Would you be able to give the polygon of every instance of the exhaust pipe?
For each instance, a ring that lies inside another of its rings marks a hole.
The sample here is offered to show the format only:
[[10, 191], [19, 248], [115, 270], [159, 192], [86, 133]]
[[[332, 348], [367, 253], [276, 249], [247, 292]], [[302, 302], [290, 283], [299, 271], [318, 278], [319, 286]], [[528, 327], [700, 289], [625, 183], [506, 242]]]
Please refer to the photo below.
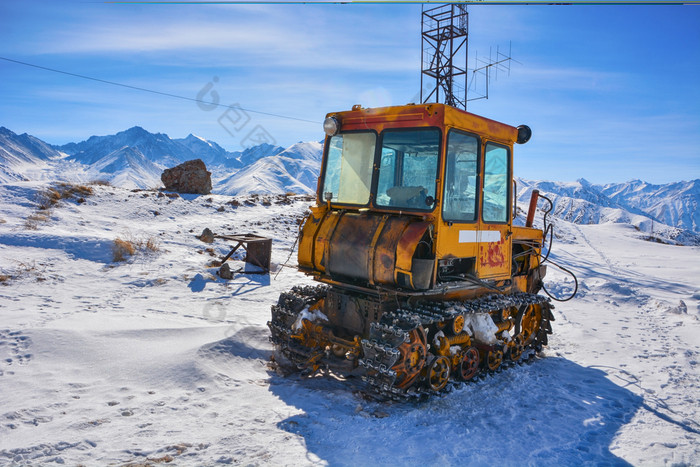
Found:
[[539, 197], [539, 190], [535, 190], [532, 191], [529, 208], [526, 221], [526, 227], [533, 227], [534, 218]]

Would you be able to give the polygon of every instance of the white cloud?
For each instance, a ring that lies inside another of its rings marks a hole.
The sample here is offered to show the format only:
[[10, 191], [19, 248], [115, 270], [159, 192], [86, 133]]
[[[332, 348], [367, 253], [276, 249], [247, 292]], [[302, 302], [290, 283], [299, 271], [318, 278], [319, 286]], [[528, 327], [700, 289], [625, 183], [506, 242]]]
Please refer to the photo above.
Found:
[[315, 69], [319, 68], [376, 71], [414, 71], [418, 65], [418, 17], [408, 24], [398, 21], [386, 22], [368, 15], [358, 15], [359, 10], [335, 9], [331, 6], [319, 7], [279, 7], [233, 5], [228, 8], [203, 8], [190, 15], [174, 14], [168, 10], [161, 16], [154, 15], [152, 9], [144, 16], [123, 13], [107, 17], [81, 18], [54, 28], [46, 28], [27, 40], [17, 44], [18, 49], [31, 54], [84, 54], [99, 55], [103, 58], [131, 56], [182, 66], [289, 67]]

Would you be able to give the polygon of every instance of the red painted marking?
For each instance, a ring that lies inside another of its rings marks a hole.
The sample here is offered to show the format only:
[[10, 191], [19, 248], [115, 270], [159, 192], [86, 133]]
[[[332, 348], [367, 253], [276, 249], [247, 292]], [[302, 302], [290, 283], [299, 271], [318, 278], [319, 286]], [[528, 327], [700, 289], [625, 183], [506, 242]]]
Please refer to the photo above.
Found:
[[495, 268], [502, 267], [505, 263], [505, 257], [503, 248], [504, 240], [500, 240], [499, 242], [492, 242], [488, 244], [488, 247], [480, 247], [481, 266], [487, 266]]

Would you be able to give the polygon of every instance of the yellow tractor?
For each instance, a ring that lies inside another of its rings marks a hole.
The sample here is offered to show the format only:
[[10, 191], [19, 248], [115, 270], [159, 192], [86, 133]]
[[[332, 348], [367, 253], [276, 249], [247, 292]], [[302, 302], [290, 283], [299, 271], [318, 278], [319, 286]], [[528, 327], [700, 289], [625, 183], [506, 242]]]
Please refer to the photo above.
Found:
[[546, 344], [553, 318], [549, 299], [539, 295], [546, 267], [540, 263], [544, 232], [531, 226], [538, 198], [534, 194], [524, 227], [513, 225], [517, 205], [513, 172], [513, 143], [527, 143], [532, 131], [526, 126], [513, 127], [442, 104], [409, 105], [380, 108], [353, 107], [350, 111], [329, 113], [323, 124], [326, 136], [316, 202], [301, 227], [298, 249], [299, 268], [324, 285], [295, 288], [281, 295], [268, 324], [277, 360], [309, 373], [327, 369], [340, 376], [359, 375], [375, 393], [392, 399], [442, 391], [450, 381], [466, 381], [532, 354]]

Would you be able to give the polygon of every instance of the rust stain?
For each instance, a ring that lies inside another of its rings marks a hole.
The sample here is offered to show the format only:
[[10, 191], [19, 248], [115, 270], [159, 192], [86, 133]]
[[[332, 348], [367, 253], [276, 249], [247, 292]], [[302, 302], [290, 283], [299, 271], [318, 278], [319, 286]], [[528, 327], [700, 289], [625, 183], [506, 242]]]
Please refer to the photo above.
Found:
[[480, 247], [481, 266], [487, 266], [495, 268], [502, 267], [505, 263], [505, 257], [503, 249], [504, 241], [503, 238], [501, 241], [489, 243], [487, 247]]

